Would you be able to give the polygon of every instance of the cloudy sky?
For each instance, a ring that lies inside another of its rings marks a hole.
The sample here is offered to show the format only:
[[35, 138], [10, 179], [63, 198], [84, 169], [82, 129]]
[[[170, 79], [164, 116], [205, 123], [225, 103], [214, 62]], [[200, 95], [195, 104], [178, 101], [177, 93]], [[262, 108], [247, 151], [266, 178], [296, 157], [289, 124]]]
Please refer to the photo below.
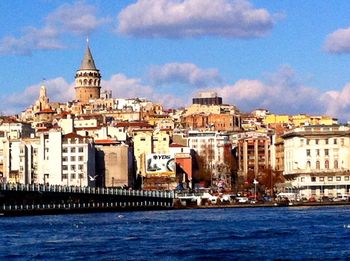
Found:
[[122, 0], [95, 0], [75, 1], [47, 0], [27, 1], [0, 1], [1, 14], [0, 19], [0, 72], [1, 99], [0, 110], [3, 114], [18, 113], [38, 99], [40, 85], [46, 84], [50, 101], [66, 101], [74, 98], [74, 74], [79, 67], [85, 50], [87, 36], [97, 66], [103, 77], [102, 88], [113, 90], [113, 97], [124, 98], [143, 97], [163, 104], [167, 109], [190, 105], [192, 96], [203, 90], [216, 90], [226, 103], [236, 105], [241, 111], [248, 112], [258, 108], [265, 108], [274, 113], [289, 113], [326, 114], [338, 118], [344, 122], [350, 120], [350, 15], [350, 0], [328, 1], [311, 0], [299, 2], [296, 6], [295, 0], [272, 1], [268, 0]]

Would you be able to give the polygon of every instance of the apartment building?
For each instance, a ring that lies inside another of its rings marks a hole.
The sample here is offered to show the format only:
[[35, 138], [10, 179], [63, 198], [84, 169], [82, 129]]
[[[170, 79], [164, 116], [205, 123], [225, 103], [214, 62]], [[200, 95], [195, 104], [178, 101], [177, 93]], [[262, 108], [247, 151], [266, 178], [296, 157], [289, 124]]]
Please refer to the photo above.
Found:
[[238, 156], [238, 174], [246, 180], [251, 179], [257, 178], [261, 173], [261, 172], [270, 167], [270, 148], [271, 142], [270, 138], [267, 134], [255, 132], [248, 132], [244, 133], [233, 135], [234, 144], [237, 148]]
[[297, 128], [286, 133], [282, 136], [284, 140], [284, 175], [288, 182], [285, 188], [297, 192], [300, 197], [310, 198], [311, 197], [320, 198], [324, 196], [335, 197], [342, 195], [349, 194], [350, 186], [350, 128], [346, 126], [336, 125], [324, 126], [326, 125], [311, 125]]
[[188, 147], [196, 152], [199, 156], [203, 158], [211, 172], [211, 181], [214, 186], [218, 185], [220, 182], [225, 183], [228, 188], [231, 183], [231, 176], [227, 168], [225, 168], [226, 164], [225, 159], [225, 153], [227, 145], [231, 146], [230, 142], [230, 138], [229, 134], [221, 132], [209, 131], [188, 131], [186, 137], [188, 141]]
[[24, 139], [17, 139], [13, 140], [7, 139], [3, 142], [3, 182], [17, 183], [28, 184], [37, 183], [38, 151], [40, 139], [36, 138], [26, 138]]

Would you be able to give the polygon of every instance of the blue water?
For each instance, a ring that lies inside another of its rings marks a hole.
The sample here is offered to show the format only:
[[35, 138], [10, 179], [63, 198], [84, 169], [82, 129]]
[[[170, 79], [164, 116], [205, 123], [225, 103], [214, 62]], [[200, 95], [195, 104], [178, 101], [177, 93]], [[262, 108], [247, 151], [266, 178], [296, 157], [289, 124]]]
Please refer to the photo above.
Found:
[[0, 260], [277, 260], [303, 260], [307, 259], [318, 260], [350, 260], [350, 207], [324, 207], [213, 209], [139, 212], [103, 213], [78, 215], [66, 215], [0, 218]]

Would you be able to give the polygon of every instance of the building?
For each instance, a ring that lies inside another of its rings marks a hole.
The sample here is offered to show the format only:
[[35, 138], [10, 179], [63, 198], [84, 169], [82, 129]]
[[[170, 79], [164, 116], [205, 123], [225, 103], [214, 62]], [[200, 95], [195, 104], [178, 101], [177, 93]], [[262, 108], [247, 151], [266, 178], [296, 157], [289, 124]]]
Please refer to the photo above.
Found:
[[334, 125], [329, 126], [321, 125], [308, 126], [300, 127], [286, 133], [282, 136], [284, 140], [284, 176], [288, 181], [285, 185], [287, 190], [296, 192], [301, 198], [312, 198], [310, 197], [320, 198], [324, 196], [335, 197], [349, 194], [350, 184], [350, 128], [346, 126]]
[[89, 103], [90, 100], [99, 99], [100, 97], [100, 89], [101, 75], [99, 71], [96, 67], [88, 43], [86, 49], [80, 68], [77, 71], [75, 75], [75, 84], [76, 100], [84, 104]]
[[203, 163], [205, 163], [211, 174], [211, 181], [212, 185], [217, 186], [219, 182], [224, 183], [227, 188], [231, 185], [231, 175], [226, 167], [227, 164], [225, 155], [227, 149], [226, 148], [228, 144], [231, 146], [229, 136], [229, 134], [225, 133], [218, 132], [212, 131], [188, 131], [186, 138], [187, 138], [188, 142], [188, 147], [194, 151], [197, 155], [203, 159]]
[[105, 187], [134, 187], [135, 177], [133, 171], [133, 161], [132, 152], [127, 144], [121, 144], [114, 140], [104, 139], [106, 140], [95, 140], [96, 156], [96, 170], [97, 180], [101, 182], [100, 186]]
[[28, 138], [24, 139], [18, 139], [12, 140], [8, 139], [4, 141], [3, 146], [3, 181], [14, 183], [30, 184], [37, 183], [38, 152], [39, 144], [40, 139], [36, 138]]
[[245, 133], [237, 134], [235, 138], [235, 146], [237, 146], [238, 158], [238, 172], [239, 176], [243, 177], [246, 181], [250, 182], [259, 177], [266, 168], [267, 170], [270, 166], [270, 137], [266, 134], [254, 132], [249, 132]]
[[222, 103], [222, 97], [218, 97], [216, 92], [202, 92], [200, 93], [199, 93], [198, 97], [193, 98], [193, 104], [208, 105], [221, 105]]

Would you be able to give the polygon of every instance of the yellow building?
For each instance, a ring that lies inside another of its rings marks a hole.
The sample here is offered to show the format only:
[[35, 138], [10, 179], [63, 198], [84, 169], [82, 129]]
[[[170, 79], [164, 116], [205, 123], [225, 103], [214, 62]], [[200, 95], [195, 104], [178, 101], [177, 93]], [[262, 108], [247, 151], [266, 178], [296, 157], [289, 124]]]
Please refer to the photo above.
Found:
[[289, 124], [290, 122], [290, 117], [289, 115], [285, 115], [269, 114], [264, 118], [263, 123], [266, 125], [279, 123], [280, 124]]
[[169, 135], [166, 130], [156, 130], [153, 135], [153, 153], [165, 154], [169, 153], [170, 136]]
[[134, 129], [133, 134], [134, 154], [136, 161], [137, 166], [136, 167], [137, 174], [140, 175], [145, 176], [145, 155], [153, 153], [152, 152], [152, 145], [153, 141], [152, 140], [153, 130], [135, 130]]

